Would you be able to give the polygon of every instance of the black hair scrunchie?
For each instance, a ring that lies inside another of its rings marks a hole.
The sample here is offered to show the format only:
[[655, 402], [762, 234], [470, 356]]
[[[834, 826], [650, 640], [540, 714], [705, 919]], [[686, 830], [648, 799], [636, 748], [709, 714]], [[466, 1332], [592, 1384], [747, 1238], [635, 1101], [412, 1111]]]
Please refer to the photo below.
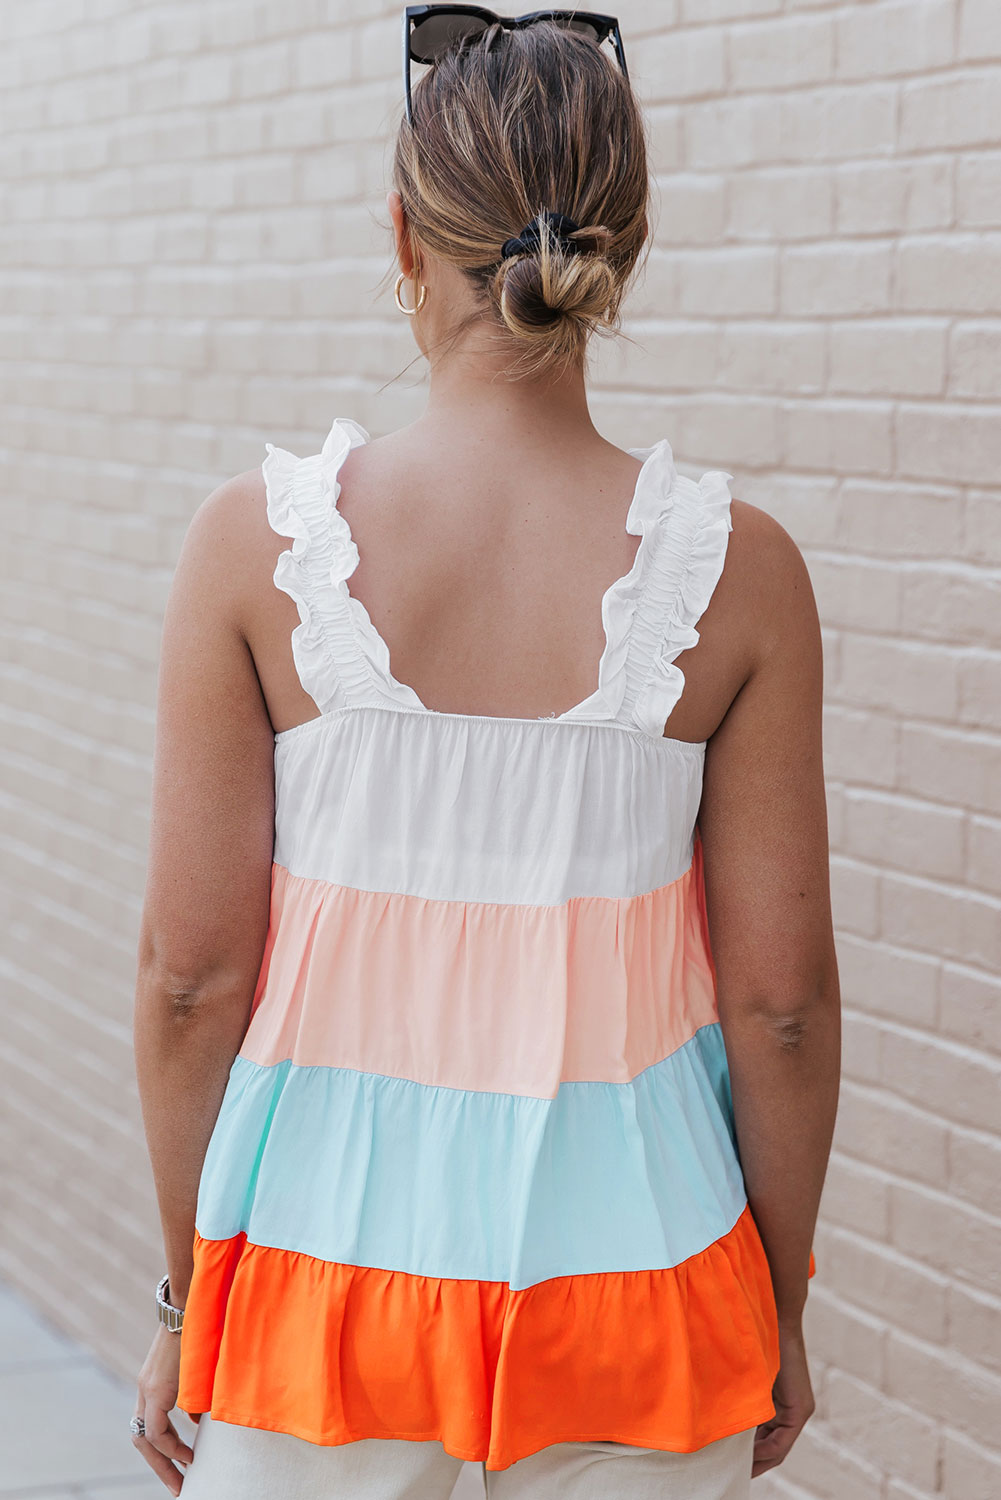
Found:
[[[549, 236], [557, 241], [567, 253], [578, 253], [581, 247], [577, 241], [568, 237], [581, 227], [569, 216], [550, 210], [544, 210], [544, 220]], [[539, 222], [537, 218], [523, 229], [520, 235], [506, 240], [501, 249], [501, 260], [520, 254], [533, 254], [541, 248], [541, 232]]]

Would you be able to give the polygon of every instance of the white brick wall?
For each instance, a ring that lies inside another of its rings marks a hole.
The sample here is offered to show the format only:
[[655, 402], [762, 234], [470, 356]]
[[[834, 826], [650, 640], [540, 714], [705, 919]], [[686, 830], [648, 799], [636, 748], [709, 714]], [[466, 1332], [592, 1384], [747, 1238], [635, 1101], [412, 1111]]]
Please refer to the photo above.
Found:
[[[1001, 625], [1001, 5], [983, 0], [618, 0], [633, 72], [648, 105], [657, 177], [656, 246], [627, 327], [639, 345], [599, 351], [594, 406], [604, 431], [625, 445], [668, 434], [684, 467], [731, 469], [736, 494], [777, 514], [806, 553], [827, 633], [827, 730], [834, 888], [845, 1001], [845, 1085], [808, 1313], [819, 1412], [788, 1462], [755, 1491], [792, 1500], [993, 1500], [1001, 1491]], [[135, 1095], [130, 1029], [135, 940], [145, 860], [155, 670], [162, 605], [187, 517], [221, 477], [260, 462], [265, 438], [306, 451], [340, 412], [380, 433], [414, 417], [422, 401], [418, 366], [382, 389], [413, 358], [409, 330], [377, 287], [389, 253], [382, 196], [399, 93], [398, 5], [322, 0], [0, 1], [2, 410], [5, 519], [2, 700], [5, 930], [0, 1109], [0, 1269], [126, 1373], [134, 1374], [150, 1335], [150, 1290], [160, 1270], [158, 1228]]]

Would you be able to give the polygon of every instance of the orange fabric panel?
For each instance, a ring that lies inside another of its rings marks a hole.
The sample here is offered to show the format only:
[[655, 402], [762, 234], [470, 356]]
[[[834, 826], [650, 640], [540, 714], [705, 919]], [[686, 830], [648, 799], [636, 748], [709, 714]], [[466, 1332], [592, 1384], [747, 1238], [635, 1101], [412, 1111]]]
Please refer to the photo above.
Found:
[[771, 1390], [778, 1366], [778, 1337], [770, 1275], [754, 1219], [747, 1208], [728, 1235], [672, 1269], [556, 1277], [513, 1292], [506, 1283], [437, 1278], [322, 1261], [298, 1252], [254, 1246], [242, 1234], [224, 1242], [194, 1237], [195, 1267], [182, 1331], [179, 1406], [189, 1413], [207, 1411], [220, 1420], [290, 1433], [323, 1445], [368, 1437], [438, 1439], [453, 1455], [501, 1469], [553, 1442], [607, 1439], [685, 1452], [768, 1419], [774, 1413]]

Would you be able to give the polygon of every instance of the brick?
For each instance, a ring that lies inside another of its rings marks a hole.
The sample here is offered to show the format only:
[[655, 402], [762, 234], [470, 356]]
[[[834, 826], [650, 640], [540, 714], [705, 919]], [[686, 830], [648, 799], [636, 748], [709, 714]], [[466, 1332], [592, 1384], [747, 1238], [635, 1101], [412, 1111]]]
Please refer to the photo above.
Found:
[[[927, 956], [889, 947], [884, 941], [872, 942], [856, 935], [840, 934], [838, 947], [842, 997], [847, 1002], [879, 1015], [899, 1019], [913, 1025], [932, 1026], [937, 1022], [940, 973], [940, 962]], [[851, 810], [849, 818], [862, 816], [868, 804], [865, 794], [848, 789], [845, 795], [846, 803]]]
[[350, 76], [352, 68], [352, 47], [350, 41], [341, 28], [331, 28], [326, 31], [300, 37], [296, 40], [292, 56], [293, 86], [297, 90], [315, 88], [329, 89], [332, 85], [344, 83]]
[[935, 1500], [934, 1495], [928, 1490], [920, 1489], [901, 1480], [891, 1478], [885, 1490], [885, 1500]]
[[726, 81], [724, 35], [722, 31], [707, 26], [684, 30], [670, 31], [650, 38], [639, 51], [633, 70], [645, 96], [650, 102], [716, 95], [723, 91]]
[[904, 311], [925, 312], [934, 311], [991, 315], [997, 311], [996, 287], [1001, 264], [1001, 235], [987, 232], [977, 235], [930, 235], [902, 240], [899, 249], [898, 307]]
[[895, 631], [898, 627], [900, 608], [900, 576], [898, 571], [877, 561], [865, 559], [825, 558], [811, 559], [810, 572], [819, 611], [829, 627]]
[[826, 1362], [860, 1378], [873, 1380], [879, 1386], [885, 1379], [884, 1353], [887, 1336], [887, 1326], [884, 1320], [861, 1311], [850, 1302], [838, 1296], [824, 1285], [811, 1284], [804, 1321], [808, 1349], [823, 1349]]
[[696, 23], [734, 19], [743, 17], [769, 15], [779, 12], [782, 8], [781, 0], [680, 0], [680, 13], [682, 21]]
[[1001, 457], [1001, 407], [950, 404], [937, 406], [926, 403], [913, 405], [901, 403], [896, 415], [896, 441], [898, 473], [923, 480], [978, 484], [991, 483]]
[[868, 82], [858, 85], [845, 85], [790, 92], [778, 96], [778, 124], [780, 149], [770, 155], [772, 159], [811, 161], [841, 161], [872, 156], [884, 156], [896, 147], [898, 86]]
[[629, 29], [632, 36], [642, 36], [659, 33], [663, 28], [676, 25], [679, 18], [679, 0], [631, 0], [629, 15]]
[[830, 1426], [835, 1439], [850, 1445], [865, 1458], [898, 1477], [931, 1490], [935, 1489], [939, 1444], [937, 1426], [933, 1421], [914, 1412], [902, 1402], [891, 1400], [869, 1384], [832, 1369], [828, 1375], [828, 1405]]
[[273, 40], [256, 47], [244, 47], [237, 56], [232, 95], [240, 99], [258, 99], [287, 95], [292, 88], [293, 62], [291, 46], [286, 40], [277, 42]]
[[958, 57], [964, 60], [1001, 59], [1001, 17], [996, 6], [989, 0], [962, 0], [959, 17]]
[[994, 1442], [997, 1412], [1001, 1404], [1001, 1377], [996, 1375], [952, 1352], [943, 1350], [904, 1334], [892, 1332], [887, 1343], [887, 1360], [889, 1379], [893, 1389], [914, 1409], [978, 1443]]
[[899, 728], [894, 720], [863, 710], [854, 710], [839, 704], [829, 703], [824, 712], [824, 744], [825, 766], [828, 777], [871, 785], [890, 787], [896, 783]]
[[827, 1217], [844, 1226], [875, 1239], [884, 1240], [889, 1237], [890, 1182], [885, 1173], [835, 1153], [829, 1162], [824, 1188], [822, 1209]]
[[[949, 1151], [952, 1127], [931, 1115], [919, 1105], [910, 1103], [874, 1085], [846, 1081], [843, 1085], [836, 1134], [837, 1148], [856, 1159], [898, 1175], [945, 1189], [949, 1176]], [[944, 1318], [944, 1302], [939, 1310]], [[944, 1327], [938, 1337], [945, 1338]]]
[[279, 98], [265, 116], [265, 141], [267, 146], [279, 149], [324, 148], [327, 144], [330, 132], [329, 119], [332, 104], [320, 95], [308, 94], [299, 97], [286, 95]]
[[686, 107], [685, 118], [686, 166], [690, 169], [718, 170], [776, 161], [783, 156], [782, 139], [781, 101], [773, 96], [737, 96], [709, 101], [695, 101]]
[[[879, 1080], [900, 1095], [960, 1124], [990, 1130], [996, 1127], [1001, 1091], [1001, 1059], [986, 1057], [964, 1045], [946, 1039], [888, 1024], [882, 1030], [879, 1040]], [[973, 1226], [970, 1231], [971, 1240], [978, 1238]], [[997, 1263], [995, 1274], [1001, 1276], [1001, 1262]], [[925, 1254], [934, 1265], [931, 1251], [927, 1248]], [[910, 1215], [916, 1225], [919, 1214]], [[954, 1216], [949, 1227], [956, 1229]], [[952, 1215], [958, 1212], [954, 1204]]]
[[786, 248], [781, 257], [781, 312], [792, 316], [856, 316], [885, 312], [890, 302], [892, 252], [890, 244], [877, 243], [863, 245], [856, 243], [849, 249], [836, 243]]
[[826, 546], [836, 540], [839, 530], [839, 509], [836, 482], [829, 476], [786, 474], [779, 471], [743, 487], [744, 498], [773, 514], [795, 538], [801, 547]]
[[994, 322], [961, 322], [953, 325], [950, 339], [949, 396], [989, 400], [996, 394], [998, 386], [997, 373], [1001, 365], [1001, 325]]
[[[818, 324], [769, 321], [765, 323], [743, 320], [733, 322], [721, 329], [718, 341], [718, 355], [714, 375], [718, 386], [757, 392], [760, 384], [760, 370], [768, 368], [770, 389], [801, 394], [810, 390], [822, 391], [825, 381], [826, 350], [823, 330]], [[689, 386], [694, 382], [690, 375]]]
[[956, 184], [956, 222], [962, 228], [982, 227], [991, 228], [1001, 226], [1001, 152], [979, 152], [969, 156], [960, 156], [955, 162]]
[[945, 1494], [962, 1496], [964, 1500], [994, 1500], [1001, 1491], [1001, 1458], [998, 1453], [947, 1430], [943, 1439], [943, 1482]]
[[[1001, 1218], [1001, 1144], [996, 1137], [984, 1132], [969, 1131], [957, 1127], [952, 1130], [950, 1138], [950, 1187], [956, 1196], [997, 1219]], [[1001, 1360], [1001, 1346], [998, 1353]]]
[[990, 73], [966, 73], [934, 75], [924, 79], [908, 81], [901, 97], [900, 146], [905, 153], [923, 150], [939, 151], [957, 147], [980, 145], [995, 147], [1001, 130], [1001, 102], [994, 78]]
[[844, 78], [880, 78], [897, 74], [921, 73], [942, 67], [952, 59], [955, 7], [951, 0], [899, 0], [876, 6], [855, 6], [837, 15], [837, 74]]
[[927, 637], [961, 646], [968, 643], [990, 645], [997, 639], [997, 621], [1001, 612], [1001, 574], [991, 575], [964, 565], [953, 565], [910, 571], [904, 578], [901, 599], [900, 626], [911, 637]]
[[799, 470], [829, 471], [838, 467], [844, 474], [889, 475], [893, 466], [893, 408], [884, 402], [826, 398], [822, 401], [787, 403], [782, 413], [785, 436], [785, 457], [788, 465]]
[[780, 448], [778, 417], [774, 402], [743, 395], [729, 397], [723, 395], [711, 401], [701, 399], [680, 402], [675, 409], [674, 424], [677, 430], [679, 450], [704, 456], [703, 468], [743, 464], [755, 467], [777, 464]]
[[774, 312], [777, 306], [777, 258], [774, 250], [744, 247], [709, 251], [680, 251], [674, 256], [679, 276], [679, 311], [687, 315], [705, 315], [711, 310], [713, 316], [754, 316]]
[[945, 390], [948, 329], [943, 321], [867, 318], [833, 325], [830, 335], [830, 391], [856, 394], [930, 396], [942, 395]]
[[892, 942], [927, 951], [931, 942], [940, 954], [961, 962], [992, 967], [1001, 960], [1001, 903], [994, 897], [928, 880], [885, 874], [880, 888], [880, 905], [883, 935]]
[[988, 1048], [993, 1054], [1001, 1055], [1001, 977], [958, 963], [945, 963], [941, 970], [939, 1025], [944, 1033], [971, 1046]]
[[689, 321], [678, 320], [664, 323], [639, 322], [628, 325], [627, 332], [636, 342], [626, 350], [623, 346], [607, 343], [598, 351], [595, 363], [596, 376], [618, 386], [646, 388], [655, 380], [665, 390], [688, 391], [696, 371], [701, 384], [710, 385], [715, 381], [720, 354], [721, 334], [717, 327], [699, 320]]
[[959, 701], [959, 679], [955, 655], [946, 648], [915, 644], [895, 639], [846, 633], [842, 641], [842, 674], [839, 686], [839, 699], [845, 703], [876, 708], [890, 708], [897, 713], [950, 722], [955, 718]]
[[825, 82], [832, 77], [834, 69], [834, 22], [828, 14], [792, 16], [730, 27], [729, 37], [731, 86], [738, 90], [757, 90], [792, 87]]
[[866, 1460], [834, 1438], [826, 1427], [822, 1429], [814, 1418], [803, 1431], [779, 1469], [770, 1471], [754, 1482], [760, 1487], [772, 1474], [794, 1483], [778, 1492], [781, 1496], [796, 1500], [800, 1497], [848, 1497], [852, 1500], [883, 1500], [883, 1483], [881, 1471], [877, 1465]]
[[729, 233], [740, 239], [781, 240], [812, 239], [830, 234], [834, 220], [835, 187], [832, 178], [819, 173], [812, 167], [783, 167], [762, 170], [746, 169], [732, 174], [729, 183]]
[[944, 801], [962, 799], [968, 807], [981, 809], [986, 812], [1001, 812], [1001, 743], [996, 736], [941, 726], [914, 723], [902, 725], [900, 735], [900, 788]]
[[1001, 896], [1001, 819], [993, 819], [974, 815], [969, 822], [967, 874], [970, 881], [977, 889]]
[[845, 1078], [860, 1084], [874, 1084], [880, 1081], [880, 1052], [882, 1037], [881, 1026], [876, 1020], [845, 1006], [841, 1016], [843, 1070]]
[[715, 244], [724, 236], [726, 216], [725, 178], [709, 174], [692, 174], [673, 172], [662, 180], [660, 187], [660, 209], [657, 242], [664, 245]]
[[978, 729], [1001, 730], [1001, 657], [995, 652], [970, 652], [960, 663], [960, 699], [958, 717], [962, 724]]
[[650, 164], [655, 174], [682, 168], [685, 163], [681, 108], [676, 105], [655, 105], [648, 109]]
[[1001, 1300], [978, 1289], [954, 1283], [949, 1287], [947, 1297], [947, 1330], [948, 1346], [969, 1361], [1001, 1374]]
[[879, 929], [878, 894], [878, 875], [833, 853], [831, 861], [831, 897], [836, 926], [841, 931], [874, 939]]

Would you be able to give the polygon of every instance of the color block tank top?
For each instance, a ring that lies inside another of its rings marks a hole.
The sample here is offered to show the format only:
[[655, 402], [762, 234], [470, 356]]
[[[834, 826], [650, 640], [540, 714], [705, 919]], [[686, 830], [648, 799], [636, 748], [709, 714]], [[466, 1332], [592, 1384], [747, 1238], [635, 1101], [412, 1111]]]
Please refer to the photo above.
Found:
[[273, 579], [299, 606], [291, 643], [298, 675], [320, 715], [275, 736], [276, 815], [269, 930], [248, 1026], [233, 1063], [199, 1181], [191, 1288], [181, 1337], [180, 1408], [329, 1445], [364, 1438], [439, 1439], [450, 1453], [499, 1470], [553, 1442], [603, 1439], [686, 1452], [770, 1418], [779, 1342], [770, 1273], [741, 1177], [708, 935], [697, 819], [706, 746], [663, 736], [684, 681], [674, 658], [698, 641], [697, 625], [721, 574], [731, 525], [728, 474], [711, 470], [698, 483], [677, 473], [668, 441], [631, 452], [643, 461], [625, 524], [640, 540], [633, 564], [602, 596], [605, 642], [596, 691], [569, 711], [546, 719], [501, 718], [433, 711], [391, 673], [388, 649], [348, 585], [359, 555], [338, 503], [340, 463], [368, 434], [350, 419], [336, 419], [320, 453], [301, 459], [268, 443], [264, 468], [270, 524], [290, 542]]

